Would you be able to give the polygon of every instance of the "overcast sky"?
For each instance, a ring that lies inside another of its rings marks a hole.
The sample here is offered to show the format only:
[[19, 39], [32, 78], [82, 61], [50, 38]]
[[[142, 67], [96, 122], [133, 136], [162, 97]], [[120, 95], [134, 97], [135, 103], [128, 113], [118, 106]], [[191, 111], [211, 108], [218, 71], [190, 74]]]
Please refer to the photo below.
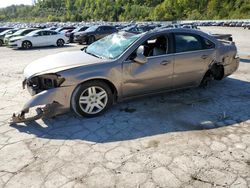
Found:
[[30, 5], [32, 4], [32, 0], [0, 0], [0, 8], [9, 6], [14, 4], [17, 5], [21, 4]]

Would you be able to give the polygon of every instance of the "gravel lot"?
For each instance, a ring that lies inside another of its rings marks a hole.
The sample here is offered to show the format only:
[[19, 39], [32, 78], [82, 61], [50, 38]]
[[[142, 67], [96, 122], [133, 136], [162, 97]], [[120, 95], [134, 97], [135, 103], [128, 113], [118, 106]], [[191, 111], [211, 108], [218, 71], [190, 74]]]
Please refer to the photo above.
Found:
[[245, 30], [241, 28], [228, 28], [204, 27], [203, 30], [219, 33], [232, 33], [238, 46], [241, 57], [240, 68], [235, 74], [220, 82], [215, 81], [209, 89], [196, 88], [128, 101], [116, 105], [102, 117], [88, 119], [76, 117], [72, 112], [52, 119], [42, 120], [28, 124], [9, 126], [7, 122], [13, 112], [18, 112], [30, 97], [28, 93], [21, 89], [22, 71], [25, 66], [34, 60], [44, 56], [62, 51], [77, 50], [83, 46], [69, 45], [63, 48], [45, 48], [26, 51], [9, 49], [4, 47], [0, 48], [0, 160], [0, 187], [121, 187], [195, 187], [199, 188], [208, 187], [250, 187], [250, 57], [250, 30]]

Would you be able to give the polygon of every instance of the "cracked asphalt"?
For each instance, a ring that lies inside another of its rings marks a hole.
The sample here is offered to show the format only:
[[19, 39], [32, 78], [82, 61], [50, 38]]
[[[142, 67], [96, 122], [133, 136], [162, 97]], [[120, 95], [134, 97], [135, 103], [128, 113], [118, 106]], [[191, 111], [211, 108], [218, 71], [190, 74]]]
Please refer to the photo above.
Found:
[[8, 121], [13, 112], [19, 111], [30, 96], [21, 86], [23, 68], [32, 61], [43, 56], [63, 51], [80, 49], [82, 46], [72, 45], [62, 48], [45, 48], [26, 51], [9, 49], [5, 47], [0, 47], [0, 187], [66, 187], [141, 187], [145, 188], [158, 187], [195, 187], [199, 188], [222, 187], [231, 187], [239, 188], [250, 187], [250, 49], [250, 30], [244, 30], [240, 28], [221, 28], [211, 27], [202, 29], [220, 33], [232, 33], [238, 46], [241, 59], [239, 70], [233, 75], [222, 81], [214, 81], [208, 89], [197, 88], [179, 91], [127, 101], [116, 105], [103, 116], [90, 119], [80, 118], [71, 113], [59, 116], [53, 119], [40, 120], [27, 124], [9, 126]]

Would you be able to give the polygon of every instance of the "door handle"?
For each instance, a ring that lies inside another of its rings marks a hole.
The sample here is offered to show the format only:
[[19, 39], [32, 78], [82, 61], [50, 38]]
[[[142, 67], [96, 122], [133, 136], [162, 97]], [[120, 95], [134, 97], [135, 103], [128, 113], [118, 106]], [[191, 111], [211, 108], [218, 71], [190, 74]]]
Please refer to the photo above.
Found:
[[160, 64], [165, 66], [166, 65], [170, 63], [170, 61], [162, 61]]
[[202, 55], [201, 58], [203, 59], [207, 59], [208, 57], [208, 55]]

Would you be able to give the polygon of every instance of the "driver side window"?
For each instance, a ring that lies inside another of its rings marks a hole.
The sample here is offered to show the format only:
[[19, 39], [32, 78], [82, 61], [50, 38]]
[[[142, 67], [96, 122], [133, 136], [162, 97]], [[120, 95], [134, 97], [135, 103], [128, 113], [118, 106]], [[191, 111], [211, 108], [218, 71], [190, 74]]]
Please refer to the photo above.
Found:
[[146, 57], [150, 57], [164, 55], [168, 53], [168, 43], [167, 39], [164, 35], [160, 35], [162, 36], [154, 37], [149, 39], [143, 43], [144, 49], [144, 54]]
[[42, 31], [41, 31], [37, 33], [38, 36], [42, 36]]
[[[167, 54], [169, 53], [168, 45], [169, 46], [168, 42], [169, 42], [167, 37], [164, 35], [159, 35], [161, 36], [153, 37], [148, 39], [143, 43], [140, 45], [144, 47], [144, 50], [143, 55], [146, 57], [155, 57]], [[139, 47], [130, 55], [129, 59], [131, 60], [135, 58], [137, 54], [136, 54]]]

